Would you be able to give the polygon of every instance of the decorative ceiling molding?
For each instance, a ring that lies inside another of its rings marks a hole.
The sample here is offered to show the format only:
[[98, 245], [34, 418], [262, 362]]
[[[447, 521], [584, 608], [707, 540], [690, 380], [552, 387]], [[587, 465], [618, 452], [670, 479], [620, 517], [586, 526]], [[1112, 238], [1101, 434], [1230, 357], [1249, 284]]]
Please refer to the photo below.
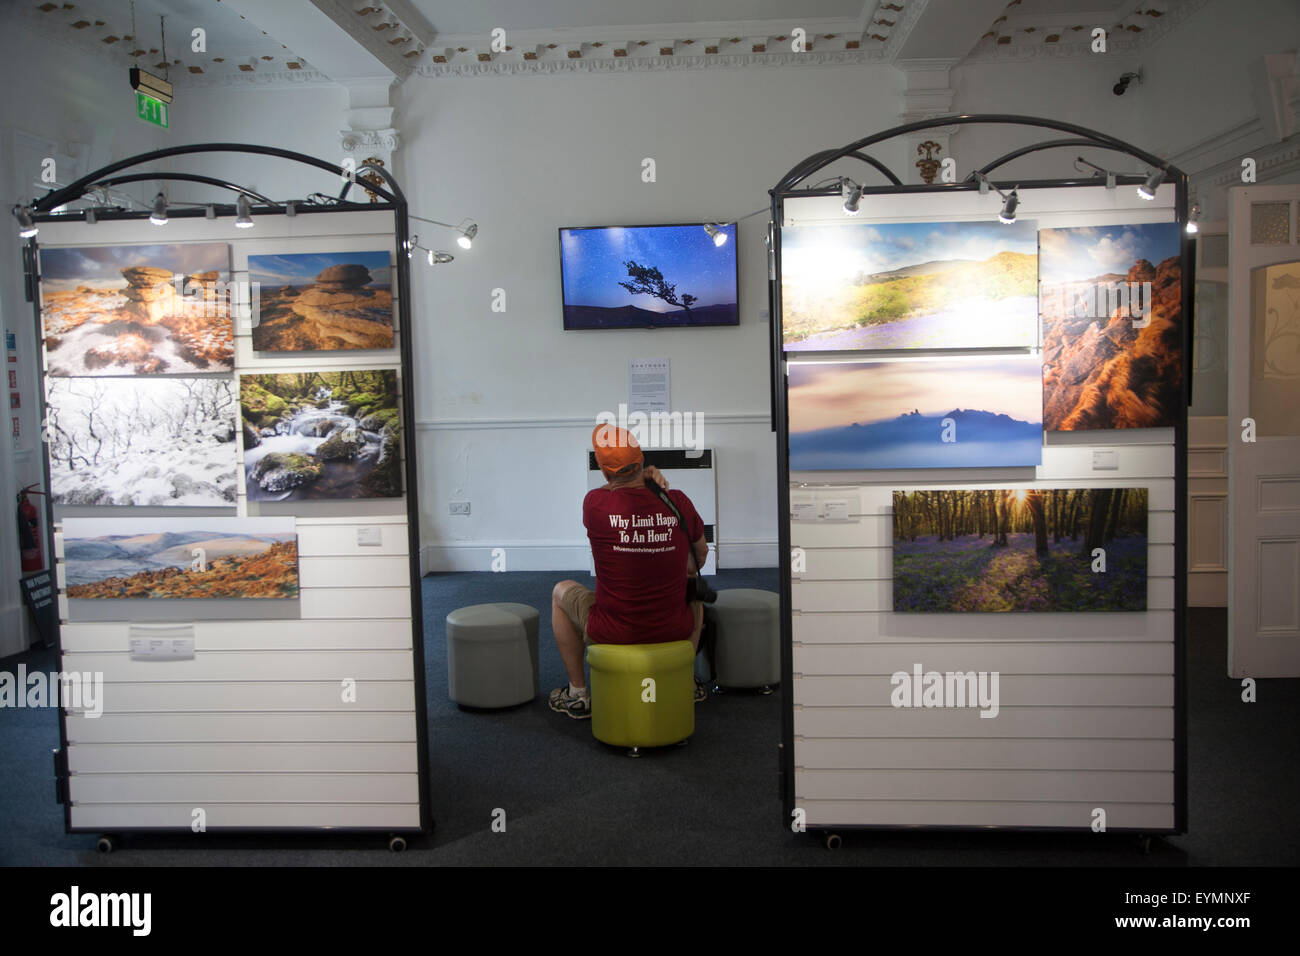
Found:
[[[493, 50], [490, 35], [438, 35], [417, 59], [416, 71], [425, 76], [465, 76], [656, 71], [768, 65], [831, 65], [885, 61], [918, 20], [928, 0], [865, 0], [862, 16], [851, 19], [818, 18], [721, 23], [665, 24], [556, 30], [507, 30], [504, 50]], [[387, 16], [382, 0], [352, 0], [373, 11], [366, 16], [377, 20]], [[805, 30], [804, 51], [795, 52], [795, 29]]]
[[[74, 3], [36, 3], [29, 0], [19, 5], [3, 4], [0, 23], [10, 28], [21, 27], [81, 54], [88, 54], [105, 63], [124, 70], [137, 66], [154, 73], [164, 73], [176, 89], [218, 86], [295, 86], [332, 82], [303, 59], [269, 36], [260, 37], [255, 55], [250, 47], [235, 54], [211, 48], [205, 53], [192, 53], [188, 33], [178, 33], [165, 71], [159, 64], [160, 51], [149, 41], [137, 44], [130, 34], [129, 12], [120, 20], [91, 19]], [[265, 51], [277, 50], [275, 55]]]
[[1091, 31], [1098, 26], [1107, 30], [1107, 55], [1135, 55], [1145, 51], [1200, 10], [1210, 0], [1126, 0], [1105, 13], [1105, 18], [1068, 14], [1028, 16], [1016, 12], [1022, 0], [1012, 0], [975, 45], [963, 63], [1048, 58], [1093, 56]]
[[[400, 80], [410, 74], [425, 48], [413, 29], [392, 9], [397, 5], [378, 0], [309, 0], [312, 4], [341, 28], [364, 49], [378, 60]], [[419, 16], [408, 5], [403, 7], [409, 17]], [[419, 31], [429, 35], [426, 28]]]

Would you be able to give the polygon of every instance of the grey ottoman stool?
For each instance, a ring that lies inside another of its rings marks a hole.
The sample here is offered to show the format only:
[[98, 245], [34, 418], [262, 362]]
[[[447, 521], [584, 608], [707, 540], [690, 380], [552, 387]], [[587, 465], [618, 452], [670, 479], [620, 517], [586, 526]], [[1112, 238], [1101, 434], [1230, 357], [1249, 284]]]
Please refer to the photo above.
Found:
[[718, 685], [722, 687], [760, 688], [769, 693], [781, 680], [780, 653], [780, 602], [778, 593], [755, 589], [731, 589], [718, 592], [718, 598], [712, 606], [717, 622], [716, 668]]
[[485, 708], [509, 707], [533, 700], [539, 694], [538, 637], [539, 612], [531, 606], [515, 603], [496, 603], [469, 606], [456, 609], [447, 615], [446, 625], [449, 698], [462, 706]]

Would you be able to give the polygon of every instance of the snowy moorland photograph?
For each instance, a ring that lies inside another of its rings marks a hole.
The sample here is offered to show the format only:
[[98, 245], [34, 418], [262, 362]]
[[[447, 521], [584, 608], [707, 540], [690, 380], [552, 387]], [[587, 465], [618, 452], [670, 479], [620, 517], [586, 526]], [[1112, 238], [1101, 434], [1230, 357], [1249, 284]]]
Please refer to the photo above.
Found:
[[857, 224], [838, 226], [796, 226], [781, 229], [781, 296], [783, 344], [786, 351], [1020, 347], [1036, 346], [1038, 324], [1036, 223], [1019, 220], [1009, 224], [993, 221]]
[[363, 252], [295, 253], [248, 256], [249, 282], [256, 283], [258, 307], [251, 336], [255, 351], [318, 351], [392, 348], [394, 341], [390, 256], [386, 251]]
[[71, 505], [227, 507], [235, 505], [237, 490], [236, 400], [232, 381], [208, 378], [141, 378], [48, 378], [48, 442], [53, 503]]
[[296, 531], [293, 518], [258, 518], [66, 518], [62, 521], [68, 598], [82, 599], [152, 598], [157, 599], [285, 599], [299, 596]]
[[239, 379], [247, 498], [252, 501], [401, 497], [402, 491], [397, 375], [393, 369], [244, 375]]
[[220, 242], [40, 249], [42, 319], [49, 376], [113, 376], [233, 371], [233, 323], [229, 305], [230, 247]]
[[790, 470], [829, 470], [1028, 466], [1042, 464], [1041, 365], [1037, 355], [1023, 355], [789, 364], [788, 395]]
[[1148, 542], [1148, 490], [1144, 488], [1019, 489], [893, 491], [893, 611], [898, 612], [1041, 612], [1142, 611], [1147, 607]]

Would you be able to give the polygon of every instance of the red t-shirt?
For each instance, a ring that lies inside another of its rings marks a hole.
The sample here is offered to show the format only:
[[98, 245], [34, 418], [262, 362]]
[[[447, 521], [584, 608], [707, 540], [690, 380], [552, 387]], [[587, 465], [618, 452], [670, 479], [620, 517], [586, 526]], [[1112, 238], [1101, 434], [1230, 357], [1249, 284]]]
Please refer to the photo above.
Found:
[[612, 490], [594, 489], [584, 499], [583, 518], [592, 549], [597, 580], [595, 603], [588, 616], [587, 633], [594, 643], [655, 643], [690, 639], [695, 619], [685, 597], [690, 544], [704, 535], [704, 525], [689, 498], [681, 491], [671, 490], [667, 493], [686, 521], [687, 536], [677, 529], [677, 518], [658, 496], [647, 488], [623, 488]]

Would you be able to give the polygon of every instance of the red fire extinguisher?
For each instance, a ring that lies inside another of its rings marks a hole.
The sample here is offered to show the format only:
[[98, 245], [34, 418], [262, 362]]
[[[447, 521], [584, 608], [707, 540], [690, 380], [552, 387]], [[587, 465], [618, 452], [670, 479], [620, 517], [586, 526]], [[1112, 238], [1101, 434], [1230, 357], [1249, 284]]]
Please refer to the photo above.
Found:
[[17, 513], [22, 573], [36, 572], [45, 569], [43, 547], [41, 538], [39, 513], [29, 498], [29, 494], [41, 495], [45, 493], [36, 490], [35, 484], [21, 490], [17, 495]]

